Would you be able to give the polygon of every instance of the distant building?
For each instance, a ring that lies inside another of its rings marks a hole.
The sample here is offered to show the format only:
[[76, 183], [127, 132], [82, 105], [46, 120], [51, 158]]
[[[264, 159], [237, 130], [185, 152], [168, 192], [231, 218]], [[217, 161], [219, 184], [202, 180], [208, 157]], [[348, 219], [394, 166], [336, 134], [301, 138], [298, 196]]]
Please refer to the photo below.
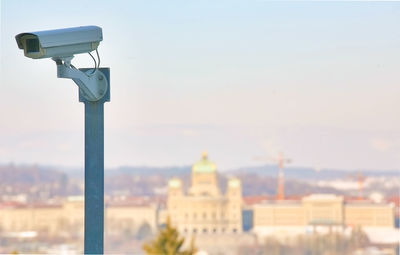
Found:
[[260, 237], [270, 235], [286, 237], [313, 232], [343, 231], [357, 227], [361, 227], [371, 238], [374, 232], [393, 234], [399, 233], [395, 228], [394, 204], [390, 203], [374, 203], [367, 200], [345, 201], [343, 197], [331, 194], [314, 194], [309, 196], [304, 197], [300, 200], [283, 200], [279, 201], [275, 200], [267, 201], [253, 205], [253, 218], [254, 216], [253, 231]]
[[117, 203], [111, 204], [107, 207], [106, 212], [106, 228], [107, 234], [112, 235], [121, 235], [121, 233], [128, 234], [132, 236], [136, 236], [140, 235], [141, 229], [146, 228], [148, 232], [153, 233], [157, 233], [157, 206], [154, 204], [143, 204], [141, 205], [133, 204], [129, 203]]
[[338, 196], [331, 194], [316, 194], [304, 197], [300, 200], [296, 200], [270, 201], [254, 205], [254, 226], [311, 226], [326, 225], [344, 227], [344, 226], [379, 227], [394, 227], [394, 206], [391, 204], [379, 203], [379, 204], [366, 201], [357, 201], [345, 202], [342, 196]]
[[[73, 237], [82, 237], [84, 224], [84, 202], [83, 197], [69, 197], [64, 203], [57, 205], [45, 205], [41, 204], [35, 205], [29, 205], [17, 203], [6, 203], [0, 204], [0, 228], [1, 232], [6, 233], [32, 231], [36, 232], [41, 235]], [[133, 203], [130, 201], [121, 201], [107, 204], [105, 212], [105, 228], [107, 234], [113, 234], [130, 233], [134, 235], [142, 228], [147, 228], [147, 232], [151, 232], [155, 233], [157, 229], [157, 205], [149, 203]]]
[[242, 190], [241, 181], [237, 178], [230, 178], [228, 182], [226, 194], [222, 194], [218, 185], [218, 177], [216, 163], [209, 161], [207, 153], [203, 153], [201, 160], [192, 166], [192, 181], [191, 186], [187, 192], [185, 192], [181, 180], [176, 178], [169, 180], [169, 186], [167, 208], [169, 216], [173, 225], [177, 227], [181, 233], [190, 234], [188, 233], [197, 234], [233, 234], [242, 233]]

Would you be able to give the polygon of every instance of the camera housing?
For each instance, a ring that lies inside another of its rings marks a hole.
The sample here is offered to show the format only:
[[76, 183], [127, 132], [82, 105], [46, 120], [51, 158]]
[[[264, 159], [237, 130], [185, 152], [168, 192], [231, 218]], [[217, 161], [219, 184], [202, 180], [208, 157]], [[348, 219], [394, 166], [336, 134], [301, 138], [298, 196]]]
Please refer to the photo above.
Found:
[[95, 26], [82, 26], [80, 27], [68, 28], [25, 33], [21, 33], [15, 36], [19, 48], [24, 50], [24, 55], [29, 58], [35, 59], [50, 58], [56, 62], [57, 68], [57, 77], [72, 79], [78, 86], [83, 97], [90, 101], [98, 101], [106, 95], [108, 90], [108, 82], [106, 76], [99, 69], [99, 65], [95, 64], [95, 68], [88, 71], [83, 71], [76, 68], [70, 63], [75, 54], [86, 53], [96, 50], [99, 62], [100, 64], [100, 58], [97, 51], [97, 48], [102, 40], [102, 28]]
[[52, 58], [61, 59], [75, 55], [75, 54], [86, 53], [96, 50], [103, 38], [101, 28], [97, 26], [83, 26], [79, 27], [43, 31], [21, 33], [15, 36], [19, 48], [24, 50], [24, 56], [34, 59], [47, 58]]

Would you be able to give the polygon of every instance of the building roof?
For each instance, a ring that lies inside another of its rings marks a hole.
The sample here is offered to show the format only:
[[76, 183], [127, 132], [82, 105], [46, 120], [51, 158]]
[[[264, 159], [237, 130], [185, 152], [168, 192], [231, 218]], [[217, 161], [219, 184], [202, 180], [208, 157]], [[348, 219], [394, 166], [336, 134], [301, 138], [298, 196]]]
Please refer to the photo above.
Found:
[[0, 209], [24, 209], [28, 208], [43, 209], [50, 209], [55, 208], [55, 209], [63, 207], [61, 206], [63, 205], [56, 203], [58, 204], [40, 203], [30, 203], [32, 204], [23, 203], [12, 201], [6, 201], [8, 202], [4, 202], [0, 203]]
[[169, 187], [174, 188], [178, 188], [182, 187], [182, 182], [181, 180], [177, 178], [174, 178], [170, 180], [169, 181], [168, 183]]
[[394, 197], [390, 197], [386, 200], [389, 202], [390, 202], [394, 203], [396, 207], [400, 207], [400, 196], [392, 196]]
[[272, 200], [262, 201], [259, 203], [253, 205], [253, 207], [286, 207], [301, 206], [301, 201], [299, 200], [289, 200], [285, 199], [287, 200]]
[[339, 196], [334, 194], [313, 194], [303, 197], [303, 201], [324, 201], [322, 202], [329, 201], [343, 201], [343, 196]]
[[265, 195], [258, 195], [256, 196], [247, 196], [243, 197], [243, 200], [245, 205], [252, 205], [261, 203], [269, 200], [270, 198], [269, 196]]
[[24, 203], [13, 201], [4, 201], [6, 202], [1, 202], [0, 205], [0, 209], [7, 209], [5, 208], [11, 209], [18, 208], [22, 208], [26, 207], [26, 204]]
[[193, 165], [192, 170], [193, 173], [212, 173], [216, 172], [216, 165], [215, 163], [208, 160], [208, 154], [207, 152], [203, 152], [202, 157], [202, 159]]

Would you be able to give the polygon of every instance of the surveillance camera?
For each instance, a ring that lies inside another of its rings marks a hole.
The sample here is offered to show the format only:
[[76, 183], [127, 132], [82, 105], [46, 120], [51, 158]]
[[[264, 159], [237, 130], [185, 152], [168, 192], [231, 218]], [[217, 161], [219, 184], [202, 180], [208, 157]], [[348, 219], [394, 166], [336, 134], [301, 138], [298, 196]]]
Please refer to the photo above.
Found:
[[24, 50], [24, 56], [34, 59], [47, 58], [62, 59], [66, 57], [70, 57], [76, 54], [87, 53], [96, 50], [102, 38], [102, 28], [95, 26], [84, 26], [78, 27], [34, 32], [20, 33], [15, 37], [19, 48]]
[[[71, 61], [75, 54], [86, 53], [96, 50], [102, 38], [102, 28], [95, 26], [84, 26], [80, 27], [51, 30], [19, 34], [15, 37], [19, 48], [24, 50], [24, 56], [35, 59], [46, 58], [51, 58], [56, 62], [57, 68], [57, 78], [68, 78], [73, 80], [78, 86], [84, 97], [90, 101], [96, 101], [104, 97], [108, 89], [108, 81], [103, 73], [98, 71], [99, 67], [95, 60], [95, 68], [88, 71], [83, 71], [78, 69], [71, 65]], [[100, 63], [100, 58], [98, 54], [98, 63]]]

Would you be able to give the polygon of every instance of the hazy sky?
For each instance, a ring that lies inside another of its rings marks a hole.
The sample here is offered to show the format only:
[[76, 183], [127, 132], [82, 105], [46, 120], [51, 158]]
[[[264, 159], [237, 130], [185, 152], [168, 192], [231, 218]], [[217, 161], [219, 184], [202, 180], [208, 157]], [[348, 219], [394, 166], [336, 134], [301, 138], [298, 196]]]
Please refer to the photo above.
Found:
[[[17, 33], [86, 25], [97, 25], [103, 28], [104, 41], [99, 46], [102, 66], [111, 67], [111, 102], [105, 105], [105, 167], [116, 167], [122, 165], [149, 165], [158, 166], [191, 164], [199, 158], [204, 149], [222, 170], [242, 166], [263, 164], [253, 160], [254, 156], [268, 155], [274, 157], [280, 150], [293, 160], [293, 165], [324, 168], [359, 169], [400, 169], [400, 2], [286, 2], [252, 1], [25, 1], [1, 0], [1, 44], [0, 163], [34, 163], [50, 165], [83, 166], [83, 104], [78, 102], [78, 88], [70, 79], [56, 79], [56, 64], [49, 59], [35, 60], [25, 58], [17, 46], [14, 37]], [[88, 53], [75, 56], [73, 64], [78, 67], [94, 66]]]

